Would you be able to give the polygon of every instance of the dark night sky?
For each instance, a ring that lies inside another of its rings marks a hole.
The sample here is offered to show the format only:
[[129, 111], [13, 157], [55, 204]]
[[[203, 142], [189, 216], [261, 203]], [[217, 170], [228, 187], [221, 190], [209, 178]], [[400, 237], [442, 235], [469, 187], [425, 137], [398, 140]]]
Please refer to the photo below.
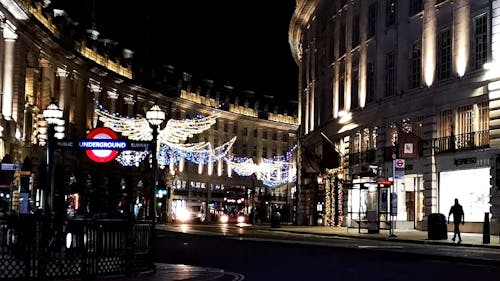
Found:
[[[236, 91], [253, 90], [258, 94], [272, 95], [283, 101], [297, 99], [297, 77], [298, 69], [292, 58], [288, 42], [288, 28], [295, 5], [295, 0], [278, 1], [268, 0], [241, 1], [237, 0], [169, 0], [165, 1], [149, 0], [138, 1], [124, 0], [95, 0], [95, 21], [101, 34], [100, 38], [108, 38], [118, 41], [122, 46], [135, 50], [137, 58], [147, 56], [153, 61], [173, 65], [177, 71], [183, 71], [193, 74], [194, 79], [213, 79], [216, 87], [226, 84], [234, 86]], [[92, 17], [88, 14], [92, 6], [92, 0], [54, 0], [52, 5], [65, 9], [71, 18], [78, 18], [81, 24], [89, 25]]]

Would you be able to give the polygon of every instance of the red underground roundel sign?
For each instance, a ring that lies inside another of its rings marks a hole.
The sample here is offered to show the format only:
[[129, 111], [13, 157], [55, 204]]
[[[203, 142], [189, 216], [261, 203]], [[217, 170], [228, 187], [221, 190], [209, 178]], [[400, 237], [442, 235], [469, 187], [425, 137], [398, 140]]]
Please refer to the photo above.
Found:
[[126, 146], [126, 142], [120, 141], [116, 141], [118, 138], [117, 134], [112, 130], [108, 128], [104, 127], [92, 129], [87, 135], [87, 139], [79, 142], [79, 147], [86, 150], [86, 154], [92, 161], [100, 163], [105, 163], [113, 160], [124, 147], [122, 146]]

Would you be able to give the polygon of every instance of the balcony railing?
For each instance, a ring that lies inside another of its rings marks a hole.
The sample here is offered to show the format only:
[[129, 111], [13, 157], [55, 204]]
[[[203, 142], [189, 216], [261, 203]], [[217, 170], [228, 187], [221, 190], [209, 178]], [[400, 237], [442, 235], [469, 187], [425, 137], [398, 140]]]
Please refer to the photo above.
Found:
[[440, 153], [458, 151], [469, 150], [488, 147], [489, 145], [489, 131], [485, 130], [486, 131], [481, 131], [445, 137], [437, 138], [433, 140], [433, 146], [436, 153]]

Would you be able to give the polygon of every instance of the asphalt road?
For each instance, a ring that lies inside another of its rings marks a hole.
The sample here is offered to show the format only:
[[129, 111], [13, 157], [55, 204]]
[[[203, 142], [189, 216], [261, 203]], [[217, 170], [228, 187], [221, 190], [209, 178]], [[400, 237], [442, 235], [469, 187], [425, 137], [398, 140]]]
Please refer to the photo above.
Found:
[[168, 228], [167, 231], [158, 231], [156, 249], [156, 262], [166, 263], [183, 264], [216, 268], [240, 274], [247, 280], [385, 280], [485, 280], [489, 278], [495, 281], [500, 275], [500, 260], [498, 267], [493, 263], [482, 264], [478, 263], [472, 264], [460, 259], [433, 257], [432, 253], [438, 254], [446, 251], [448, 257], [454, 257], [454, 250], [458, 254], [467, 255], [468, 249], [463, 250], [458, 247], [435, 248], [430, 245], [420, 245], [414, 249], [414, 245], [356, 239], [323, 237], [254, 230], [236, 227], [210, 226]]

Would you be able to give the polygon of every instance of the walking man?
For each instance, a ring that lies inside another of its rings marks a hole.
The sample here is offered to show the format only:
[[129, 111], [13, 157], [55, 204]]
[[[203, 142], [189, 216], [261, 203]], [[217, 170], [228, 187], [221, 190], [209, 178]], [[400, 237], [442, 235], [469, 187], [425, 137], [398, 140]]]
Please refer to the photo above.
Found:
[[460, 223], [464, 224], [464, 212], [462, 206], [459, 204], [458, 199], [455, 199], [455, 203], [451, 208], [448, 217], [448, 222], [449, 224], [450, 215], [454, 214], [453, 215], [454, 227], [454, 235], [451, 241], [455, 241], [455, 239], [458, 233], [459, 244], [462, 241], [459, 227]]

